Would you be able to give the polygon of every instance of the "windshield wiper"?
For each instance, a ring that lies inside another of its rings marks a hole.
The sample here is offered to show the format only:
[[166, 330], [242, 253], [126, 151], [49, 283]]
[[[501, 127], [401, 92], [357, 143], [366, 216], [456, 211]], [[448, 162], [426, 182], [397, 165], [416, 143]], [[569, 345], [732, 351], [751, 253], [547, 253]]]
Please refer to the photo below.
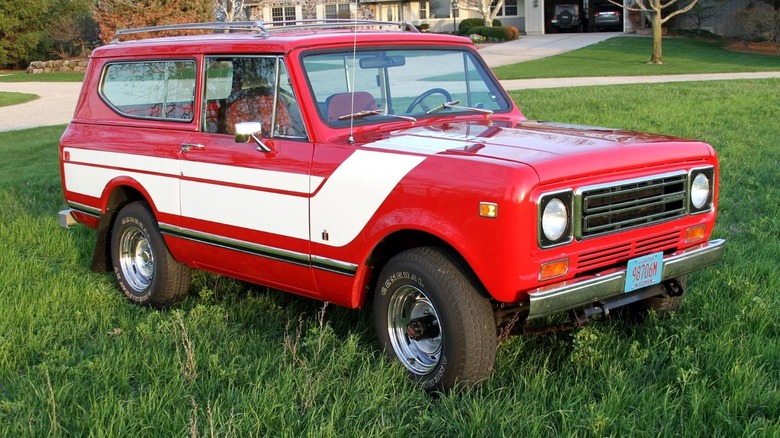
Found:
[[339, 116], [337, 120], [358, 119], [374, 115], [382, 114], [382, 110], [364, 110], [356, 113]]
[[378, 110], [364, 110], [353, 114], [349, 114], [338, 117], [338, 120], [357, 119], [363, 118], [376, 115], [380, 115], [389, 117], [393, 117], [414, 122], [418, 121], [415, 117], [385, 113], [381, 110], [377, 109]]
[[426, 112], [426, 114], [432, 114], [441, 111], [445, 109], [460, 109], [472, 111], [487, 114], [493, 114], [493, 111], [488, 109], [478, 108], [471, 107], [459, 106], [461, 100], [453, 100], [455, 101], [445, 102], [438, 106], [433, 108]]

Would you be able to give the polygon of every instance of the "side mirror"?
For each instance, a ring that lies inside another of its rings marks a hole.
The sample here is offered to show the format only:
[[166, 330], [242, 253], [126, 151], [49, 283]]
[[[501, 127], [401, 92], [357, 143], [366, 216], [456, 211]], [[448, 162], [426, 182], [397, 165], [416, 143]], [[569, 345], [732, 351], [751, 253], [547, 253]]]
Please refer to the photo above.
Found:
[[254, 140], [257, 145], [257, 150], [263, 152], [268, 153], [272, 151], [260, 138], [258, 135], [262, 132], [262, 124], [259, 122], [242, 122], [235, 125], [234, 130], [235, 142], [240, 143], [248, 143], [250, 139]]

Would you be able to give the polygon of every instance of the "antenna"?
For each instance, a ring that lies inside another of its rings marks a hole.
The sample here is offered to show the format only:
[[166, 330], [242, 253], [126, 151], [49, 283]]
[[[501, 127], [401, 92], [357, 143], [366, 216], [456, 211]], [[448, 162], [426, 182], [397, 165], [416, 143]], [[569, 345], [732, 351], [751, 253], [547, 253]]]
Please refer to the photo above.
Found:
[[[353, 50], [352, 69], [350, 81], [351, 81], [350, 88], [351, 95], [350, 97], [351, 101], [350, 105], [350, 114], [354, 114], [355, 94], [355, 86], [354, 88], [356, 72], [356, 56], [357, 34], [357, 28], [358, 22], [357, 18], [358, 10], [358, 0], [355, 0], [354, 27], [353, 25]], [[350, 117], [350, 125], [348, 143], [353, 145], [355, 141], [353, 135], [354, 121], [355, 117]]]

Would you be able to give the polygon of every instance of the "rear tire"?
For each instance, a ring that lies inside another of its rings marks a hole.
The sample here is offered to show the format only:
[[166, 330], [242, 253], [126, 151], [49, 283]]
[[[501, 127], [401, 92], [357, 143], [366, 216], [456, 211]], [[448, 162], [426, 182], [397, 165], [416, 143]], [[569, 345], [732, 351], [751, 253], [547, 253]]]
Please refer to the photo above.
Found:
[[374, 315], [376, 332], [380, 345], [388, 357], [402, 362], [412, 379], [429, 391], [442, 391], [475, 385], [490, 376], [495, 360], [497, 341], [497, 331], [491, 302], [478, 292], [479, 286], [460, 259], [449, 252], [430, 247], [422, 247], [405, 251], [392, 258], [382, 270], [377, 283], [374, 300]]
[[145, 202], [137, 201], [127, 205], [120, 210], [114, 222], [111, 239], [111, 257], [114, 271], [119, 287], [129, 300], [140, 305], [147, 305], [158, 308], [166, 307], [179, 301], [187, 295], [191, 279], [191, 272], [190, 268], [175, 261], [171, 255], [159, 230], [158, 225], [149, 207]]

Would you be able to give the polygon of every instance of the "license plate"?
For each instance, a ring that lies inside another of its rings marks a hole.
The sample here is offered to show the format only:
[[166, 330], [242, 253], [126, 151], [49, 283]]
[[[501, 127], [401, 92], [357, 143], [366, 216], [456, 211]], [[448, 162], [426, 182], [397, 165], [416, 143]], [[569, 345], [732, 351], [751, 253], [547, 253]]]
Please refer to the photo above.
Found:
[[626, 273], [626, 279], [624, 292], [629, 292], [649, 286], [660, 283], [663, 267], [663, 253], [660, 252], [631, 259], [628, 263]]

